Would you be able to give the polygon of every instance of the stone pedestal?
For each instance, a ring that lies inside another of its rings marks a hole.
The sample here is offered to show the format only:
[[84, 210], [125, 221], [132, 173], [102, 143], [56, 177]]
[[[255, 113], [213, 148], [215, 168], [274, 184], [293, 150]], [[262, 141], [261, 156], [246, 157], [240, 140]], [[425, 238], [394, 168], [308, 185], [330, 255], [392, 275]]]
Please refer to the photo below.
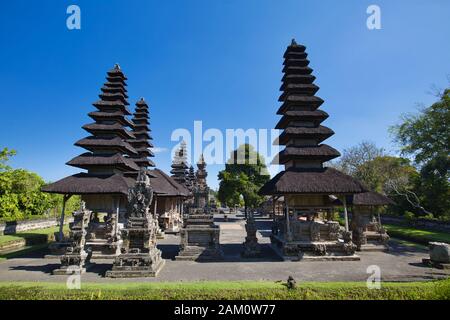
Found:
[[178, 260], [207, 261], [222, 260], [223, 258], [223, 253], [220, 247], [219, 239], [220, 233], [220, 228], [214, 224], [212, 215], [206, 214], [193, 214], [188, 217], [185, 222], [185, 225], [180, 232], [181, 240], [179, 255], [175, 258]]
[[355, 255], [356, 246], [352, 241], [352, 236], [351, 232], [341, 231], [338, 222], [297, 221], [290, 220], [290, 232], [287, 233], [284, 220], [281, 224], [276, 225], [272, 232], [271, 239], [272, 247], [277, 254], [284, 260], [298, 261], [302, 260], [309, 261], [354, 261], [360, 260], [359, 256]]
[[85, 251], [86, 233], [87, 235], [86, 229], [90, 219], [91, 211], [87, 210], [83, 201], [80, 210], [73, 213], [74, 221], [69, 224], [70, 230], [69, 239], [69, 243], [64, 254], [61, 257], [61, 264], [60, 268], [53, 271], [54, 275], [80, 274], [86, 272], [85, 264], [89, 257], [89, 253]]
[[446, 243], [434, 242], [429, 242], [429, 249], [430, 259], [423, 259], [423, 263], [427, 265], [441, 269], [450, 269], [450, 245]]
[[148, 176], [141, 171], [139, 174], [135, 187], [130, 190], [128, 198], [129, 204], [129, 208], [127, 212], [127, 222], [125, 227], [122, 231], [123, 245], [120, 256], [116, 256], [112, 269], [106, 273], [106, 277], [117, 278], [146, 277], [152, 277], [156, 276], [163, 266], [165, 261], [161, 257], [161, 252], [156, 247], [156, 222], [153, 217], [149, 212], [149, 207], [153, 197], [153, 192], [151, 188]]
[[260, 256], [261, 254], [261, 249], [257, 239], [257, 230], [253, 214], [250, 214], [247, 220], [245, 228], [246, 228], [247, 235], [243, 244], [244, 248], [243, 252], [241, 254], [243, 257], [248, 258], [256, 258]]

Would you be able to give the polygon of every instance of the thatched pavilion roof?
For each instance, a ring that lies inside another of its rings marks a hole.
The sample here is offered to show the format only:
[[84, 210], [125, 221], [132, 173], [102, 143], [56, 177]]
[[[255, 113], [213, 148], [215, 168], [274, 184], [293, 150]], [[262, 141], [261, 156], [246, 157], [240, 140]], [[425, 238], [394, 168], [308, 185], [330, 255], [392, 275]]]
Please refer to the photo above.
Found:
[[364, 192], [368, 191], [364, 185], [355, 179], [332, 168], [309, 169], [291, 168], [278, 174], [261, 188], [259, 192], [263, 195], [303, 194], [351, 194]]
[[135, 182], [135, 179], [118, 174], [108, 175], [99, 175], [84, 173], [80, 173], [62, 179], [54, 183], [52, 183], [41, 188], [43, 192], [62, 194], [76, 195], [99, 194], [122, 194], [127, 195], [129, 188], [133, 186]]
[[190, 191], [184, 186], [176, 182], [173, 178], [169, 176], [159, 169], [150, 170], [150, 172], [154, 177], [150, 178], [151, 185], [156, 193], [160, 196], [181, 197], [185, 197], [189, 196]]

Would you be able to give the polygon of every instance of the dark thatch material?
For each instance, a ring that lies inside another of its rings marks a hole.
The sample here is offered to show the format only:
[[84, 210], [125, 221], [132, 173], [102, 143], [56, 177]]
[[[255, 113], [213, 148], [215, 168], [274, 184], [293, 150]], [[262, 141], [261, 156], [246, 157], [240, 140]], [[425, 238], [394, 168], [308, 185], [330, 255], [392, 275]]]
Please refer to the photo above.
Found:
[[115, 149], [119, 151], [123, 151], [125, 153], [133, 154], [137, 154], [137, 151], [128, 143], [117, 137], [111, 139], [91, 137], [93, 136], [79, 140], [74, 144], [77, 146], [82, 147], [90, 151], [102, 149], [106, 149], [108, 150]]
[[356, 194], [353, 199], [353, 204], [355, 205], [368, 206], [374, 206], [393, 205], [396, 203], [395, 202], [389, 198], [379, 193], [371, 191], [363, 193], [357, 194]]
[[310, 74], [285, 74], [281, 80], [285, 83], [281, 86], [284, 88], [289, 84], [312, 84], [316, 78], [316, 77]]
[[155, 170], [150, 170], [151, 174], [156, 178], [150, 178], [150, 182], [156, 193], [160, 194], [161, 196], [180, 197], [188, 197], [190, 193], [184, 186], [178, 183], [172, 178], [159, 169], [153, 169]]
[[88, 116], [95, 120], [104, 120], [102, 119], [109, 120], [113, 120], [117, 121], [123, 125], [126, 126], [131, 127], [134, 125], [129, 119], [125, 117], [123, 113], [119, 111], [115, 112], [105, 112], [95, 111], [97, 112], [92, 112], [88, 113]]
[[94, 155], [91, 153], [85, 153], [81, 155], [74, 158], [65, 164], [72, 166], [84, 169], [88, 169], [94, 167], [99, 167], [103, 166], [112, 167], [110, 166], [121, 168], [125, 171], [130, 170], [134, 170], [138, 171], [139, 167], [131, 160], [125, 157], [120, 154], [106, 155]]
[[322, 144], [317, 146], [288, 146], [283, 150], [273, 159], [272, 164], [282, 164], [286, 163], [291, 160], [318, 160], [327, 161], [331, 160], [340, 156], [340, 153], [335, 149], [325, 144]]
[[323, 126], [317, 127], [289, 127], [284, 130], [280, 135], [278, 141], [279, 145], [284, 145], [292, 138], [301, 138], [310, 139], [314, 138], [319, 143], [326, 139], [330, 137], [334, 134], [334, 131], [327, 127]]
[[126, 177], [118, 174], [108, 175], [98, 175], [83, 173], [78, 174], [67, 177], [56, 182], [45, 186], [40, 189], [44, 192], [62, 194], [80, 195], [91, 194], [122, 194], [127, 195], [129, 188], [133, 186], [135, 182], [135, 179]]
[[288, 127], [290, 122], [295, 121], [309, 121], [313, 123], [317, 126], [326, 119], [328, 118], [328, 114], [326, 112], [319, 110], [313, 111], [289, 111], [285, 112], [283, 116], [274, 128], [279, 129], [284, 129]]
[[286, 111], [291, 110], [292, 107], [303, 107], [304, 111], [306, 109], [312, 111], [317, 109], [325, 102], [321, 98], [314, 96], [301, 96], [297, 94], [289, 94], [285, 99], [283, 104], [280, 107], [277, 112], [278, 115], [283, 115]]
[[94, 134], [98, 132], [114, 132], [116, 133], [125, 139], [131, 139], [135, 137], [134, 134], [124, 128], [124, 126], [119, 123], [109, 124], [90, 123], [92, 124], [87, 124], [81, 127], [90, 133]]
[[332, 168], [315, 169], [309, 168], [307, 169], [293, 168], [288, 169], [288, 170], [281, 172], [263, 186], [259, 192], [262, 195], [304, 194], [351, 194], [364, 192], [368, 191], [364, 185], [355, 179]]

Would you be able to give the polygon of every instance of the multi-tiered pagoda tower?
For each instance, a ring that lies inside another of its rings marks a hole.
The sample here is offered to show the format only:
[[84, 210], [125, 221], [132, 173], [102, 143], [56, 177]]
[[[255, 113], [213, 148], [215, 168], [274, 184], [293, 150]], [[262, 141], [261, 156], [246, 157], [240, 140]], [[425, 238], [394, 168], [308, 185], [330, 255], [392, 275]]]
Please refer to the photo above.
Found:
[[192, 165], [189, 168], [188, 178], [190, 182], [190, 187], [189, 189], [192, 193], [196, 185], [196, 178], [194, 168]]
[[172, 178], [178, 183], [186, 187], [188, 186], [188, 174], [187, 155], [186, 142], [182, 141], [179, 149], [175, 153], [171, 167], [173, 169], [169, 172], [172, 174]]
[[42, 188], [47, 192], [64, 194], [68, 196], [75, 194], [81, 195], [89, 210], [105, 212], [116, 212], [117, 209], [124, 210], [126, 206], [126, 197], [128, 190], [134, 183], [134, 179], [124, 175], [125, 172], [136, 172], [140, 169], [130, 157], [138, 156], [137, 150], [127, 141], [135, 138], [134, 134], [128, 130], [133, 124], [125, 117], [131, 114], [127, 107], [129, 104], [127, 100], [126, 78], [119, 65], [115, 65], [113, 69], [107, 72], [107, 81], [101, 89], [100, 100], [92, 104], [98, 109], [88, 114], [95, 122], [82, 126], [91, 135], [78, 141], [74, 144], [89, 151], [70, 160], [67, 164], [76, 167], [87, 170], [87, 172], [73, 175]]
[[[330, 220], [333, 209], [333, 204], [329, 196], [334, 195], [342, 198], [344, 202], [354, 194], [366, 191], [365, 187], [353, 178], [334, 169], [325, 167], [324, 163], [339, 156], [339, 152], [333, 148], [322, 142], [334, 134], [331, 129], [320, 124], [328, 117], [327, 113], [318, 109], [324, 101], [315, 95], [320, 88], [314, 84], [315, 78], [312, 73], [304, 46], [297, 44], [294, 39], [284, 54], [283, 83], [280, 89], [282, 93], [279, 99], [282, 104], [277, 113], [283, 116], [275, 128], [284, 130], [278, 138], [278, 144], [286, 147], [274, 158], [274, 163], [284, 165], [285, 170], [281, 172], [260, 189], [260, 193], [266, 195], [272, 195], [274, 201], [283, 198], [285, 216], [276, 222], [272, 239], [276, 246], [283, 248], [281, 253], [284, 257], [289, 256], [301, 257], [308, 255], [326, 256], [330, 254], [347, 256], [353, 254], [354, 248], [349, 234], [340, 234], [338, 223]], [[298, 218], [304, 216], [306, 221]], [[339, 241], [344, 237], [344, 242]]]
[[153, 161], [148, 158], [154, 157], [153, 152], [149, 149], [153, 147], [150, 141], [152, 138], [150, 134], [151, 130], [149, 127], [149, 107], [143, 97], [136, 104], [136, 108], [132, 120], [133, 124], [133, 128], [132, 132], [136, 138], [129, 140], [129, 143], [134, 147], [137, 152], [137, 155], [132, 155], [131, 158], [136, 164], [138, 166], [145, 169], [149, 169], [149, 167], [154, 167], [155, 165]]

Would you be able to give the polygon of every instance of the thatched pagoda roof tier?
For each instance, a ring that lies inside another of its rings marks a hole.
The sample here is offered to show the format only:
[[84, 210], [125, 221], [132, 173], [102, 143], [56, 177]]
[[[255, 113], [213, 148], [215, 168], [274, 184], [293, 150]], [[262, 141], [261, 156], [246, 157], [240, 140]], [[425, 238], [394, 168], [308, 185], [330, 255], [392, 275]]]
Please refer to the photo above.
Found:
[[131, 115], [131, 113], [124, 103], [120, 101], [117, 100], [113, 101], [109, 101], [99, 100], [93, 103], [93, 105], [98, 109], [101, 111], [109, 111], [113, 112], [117, 111], [121, 111], [126, 115]]
[[319, 108], [324, 102], [321, 98], [314, 96], [307, 96], [293, 93], [285, 96], [284, 103], [280, 107], [277, 112], [278, 115], [283, 115], [286, 111], [291, 110], [302, 110], [313, 111]]
[[307, 59], [286, 59], [283, 64], [286, 67], [307, 67], [310, 63], [311, 62]]
[[143, 131], [147, 132], [151, 132], [151, 130], [148, 125], [149, 124], [143, 123], [136, 123], [135, 121], [137, 120], [133, 121], [134, 122], [133, 126], [135, 128], [135, 132]]
[[108, 121], [113, 120], [117, 121], [123, 125], [129, 127], [133, 127], [135, 124], [132, 123], [129, 119], [125, 117], [123, 113], [119, 111], [113, 112], [107, 112], [95, 111], [97, 112], [92, 112], [88, 113], [88, 116], [97, 121], [98, 120], [106, 120]]
[[154, 167], [155, 165], [155, 163], [146, 156], [144, 154], [144, 157], [138, 158], [139, 157], [134, 157], [130, 158], [131, 160], [135, 162], [138, 167]]
[[146, 139], [150, 139], [151, 136], [150, 135], [147, 130], [143, 130], [138, 127], [134, 127], [133, 134], [136, 138], [137, 140]]
[[105, 93], [99, 94], [99, 96], [100, 98], [105, 101], [119, 101], [125, 105], [129, 105], [129, 103], [127, 101], [127, 100], [126, 96], [119, 92], [115, 92], [111, 93], [107, 92], [103, 92]]
[[152, 140], [152, 138], [148, 139], [141, 139], [137, 140], [137, 139], [133, 141], [131, 140], [127, 140], [135, 149], [138, 148], [146, 147], [148, 148], [152, 148], [154, 147], [152, 143], [148, 140]]
[[135, 179], [126, 177], [119, 174], [103, 175], [99, 175], [84, 173], [80, 173], [65, 178], [41, 188], [42, 191], [51, 193], [75, 195], [98, 194], [121, 194], [128, 195], [128, 191], [135, 183]]
[[279, 90], [284, 91], [280, 97], [278, 101], [282, 102], [286, 99], [285, 98], [291, 94], [301, 94], [309, 96], [314, 96], [314, 94], [316, 94], [319, 89], [319, 87], [313, 84], [288, 84], [284, 83]]
[[104, 149], [105, 150], [116, 150], [123, 153], [130, 154], [137, 154], [137, 152], [129, 143], [124, 141], [120, 138], [117, 137], [108, 139], [106, 138], [88, 137], [80, 140], [75, 143], [76, 146], [82, 147], [90, 151], [95, 151]]
[[313, 69], [309, 67], [293, 66], [287, 66], [285, 65], [282, 70], [283, 73], [288, 74], [311, 74], [313, 71]]
[[320, 110], [316, 110], [314, 111], [286, 111], [283, 116], [280, 120], [275, 127], [275, 129], [283, 129], [287, 128], [292, 121], [309, 121], [313, 123], [316, 127], [326, 119], [330, 116], [325, 112]]
[[149, 148], [145, 147], [138, 147], [140, 148], [135, 148], [138, 153], [141, 154], [151, 157], [155, 156], [154, 155], [154, 154]]
[[296, 127], [290, 126], [285, 129], [280, 135], [277, 141], [279, 145], [285, 145], [292, 139], [314, 139], [318, 143], [322, 142], [333, 135], [334, 131], [329, 128], [324, 126], [312, 127]]
[[123, 85], [124, 86], [128, 85], [127, 84], [125, 80], [127, 80], [119, 76], [107, 76], [106, 78], [108, 82], [119, 83]]
[[178, 197], [185, 197], [189, 196], [190, 191], [182, 185], [178, 183], [171, 177], [166, 174], [162, 171], [158, 169], [150, 170], [150, 171], [154, 178], [150, 178], [151, 185], [154, 190], [159, 196]]
[[284, 81], [284, 86], [288, 85], [289, 84], [311, 84], [315, 81], [316, 77], [310, 74], [285, 74], [282, 79], [283, 83]]
[[104, 83], [104, 87], [102, 88], [119, 89], [124, 92], [128, 92], [126, 88], [122, 82], [110, 82], [108, 81]]
[[111, 86], [107, 84], [109, 83], [105, 83], [105, 84], [101, 89], [102, 92], [106, 93], [113, 94], [117, 93], [122, 95], [123, 97], [128, 98], [127, 91], [123, 86]]
[[81, 127], [90, 133], [94, 135], [101, 134], [116, 133], [116, 134], [124, 139], [131, 139], [135, 137], [134, 134], [124, 128], [120, 123], [108, 124], [90, 123], [92, 124], [87, 124]]
[[355, 179], [332, 168], [313, 169], [311, 168], [306, 169], [294, 168], [289, 169], [278, 174], [261, 188], [259, 192], [262, 195], [274, 195], [297, 194], [354, 194], [368, 191], [364, 185]]
[[113, 68], [111, 70], [107, 71], [107, 75], [111, 77], [118, 77], [124, 80], [127, 80], [127, 78], [122, 71], [119, 65], [117, 64], [115, 64]]
[[88, 169], [96, 167], [110, 167], [112, 166], [123, 171], [135, 170], [138, 171], [139, 167], [132, 161], [118, 153], [110, 155], [95, 155], [91, 153], [85, 153], [81, 155], [74, 158], [65, 164], [72, 166], [84, 169]]
[[291, 51], [286, 51], [283, 56], [283, 57], [285, 60], [298, 59], [306, 59], [308, 55], [304, 50], [296, 51], [289, 50]]
[[331, 160], [340, 156], [340, 153], [335, 149], [325, 144], [322, 144], [317, 146], [288, 146], [283, 150], [273, 159], [272, 164], [284, 164], [290, 161], [295, 160], [320, 160], [323, 162]]
[[135, 125], [149, 125], [150, 123], [148, 119], [149, 118], [135, 118], [133, 121]]

